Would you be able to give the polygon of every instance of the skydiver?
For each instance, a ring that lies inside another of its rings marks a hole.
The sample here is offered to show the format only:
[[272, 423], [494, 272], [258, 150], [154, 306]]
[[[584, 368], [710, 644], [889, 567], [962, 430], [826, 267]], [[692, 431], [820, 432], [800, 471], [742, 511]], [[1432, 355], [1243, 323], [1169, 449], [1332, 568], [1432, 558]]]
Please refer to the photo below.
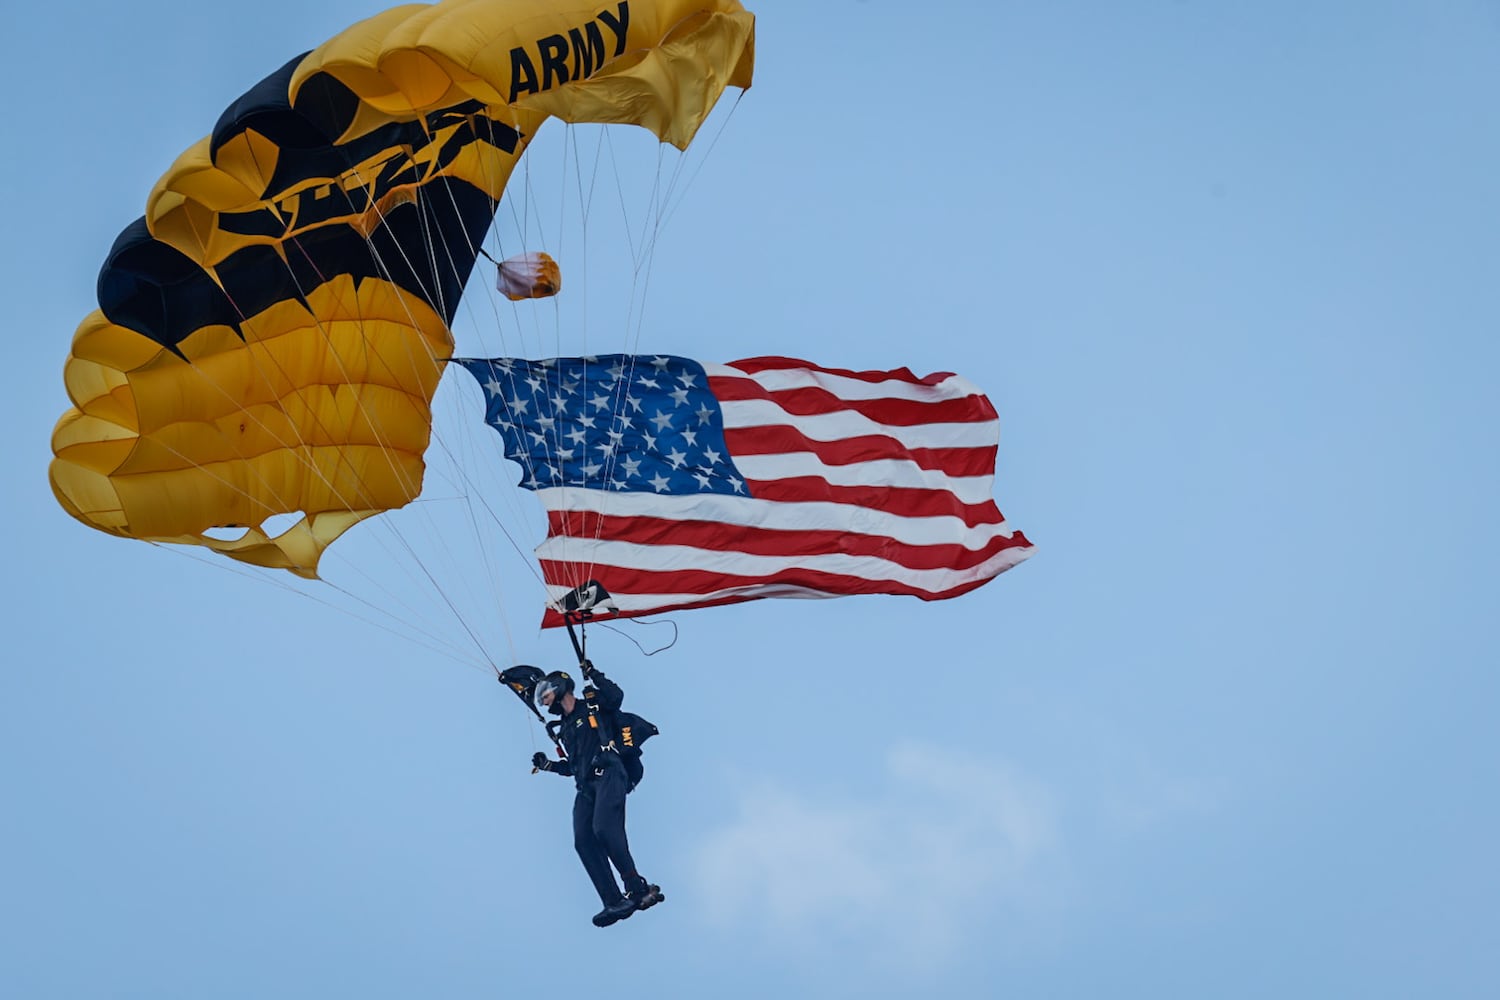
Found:
[[[548, 726], [557, 728], [557, 738], [567, 757], [557, 761], [538, 751], [532, 758], [533, 768], [575, 778], [576, 793], [573, 810], [574, 847], [605, 908], [591, 919], [595, 926], [606, 927], [665, 899], [659, 886], [651, 884], [638, 873], [629, 849], [625, 826], [626, 796], [641, 779], [638, 742], [655, 733], [655, 727], [636, 716], [620, 712], [624, 691], [584, 658], [579, 667], [587, 684], [581, 698], [575, 695], [573, 679], [564, 671], [553, 671], [535, 683], [535, 704], [561, 720]], [[624, 882], [624, 893], [616, 881], [611, 862]]]

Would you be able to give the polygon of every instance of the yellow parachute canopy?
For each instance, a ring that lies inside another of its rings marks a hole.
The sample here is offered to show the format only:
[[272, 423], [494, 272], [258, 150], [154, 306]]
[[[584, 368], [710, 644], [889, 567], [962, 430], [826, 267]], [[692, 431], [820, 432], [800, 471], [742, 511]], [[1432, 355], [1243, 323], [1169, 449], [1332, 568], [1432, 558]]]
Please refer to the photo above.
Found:
[[[544, 119], [640, 125], [678, 148], [686, 147], [724, 89], [752, 83], [754, 21], [737, 0], [448, 0], [396, 7], [355, 25], [273, 73], [226, 110], [211, 134], [182, 154], [150, 192], [145, 216], [120, 234], [99, 276], [99, 309], [82, 320], [63, 376], [73, 406], [55, 425], [50, 482], [63, 509], [92, 527], [125, 537], [202, 545], [243, 561], [314, 577], [323, 549], [358, 521], [411, 502], [421, 491], [434, 391], [453, 344], [449, 323], [511, 171]], [[271, 534], [269, 518], [302, 514], [294, 527]], [[245, 529], [232, 542], [207, 533], [227, 526]]]

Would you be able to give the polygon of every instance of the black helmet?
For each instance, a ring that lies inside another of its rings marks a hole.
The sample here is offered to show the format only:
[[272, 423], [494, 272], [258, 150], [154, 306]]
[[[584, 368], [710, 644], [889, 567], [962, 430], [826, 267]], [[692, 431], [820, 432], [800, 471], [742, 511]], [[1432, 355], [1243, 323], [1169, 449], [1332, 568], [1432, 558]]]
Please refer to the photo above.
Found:
[[[562, 671], [553, 671], [535, 683], [534, 701], [539, 708], [545, 708], [554, 715], [562, 715], [561, 702], [564, 696], [574, 692], [574, 683], [570, 675]], [[554, 695], [549, 707], [543, 700], [546, 694]]]

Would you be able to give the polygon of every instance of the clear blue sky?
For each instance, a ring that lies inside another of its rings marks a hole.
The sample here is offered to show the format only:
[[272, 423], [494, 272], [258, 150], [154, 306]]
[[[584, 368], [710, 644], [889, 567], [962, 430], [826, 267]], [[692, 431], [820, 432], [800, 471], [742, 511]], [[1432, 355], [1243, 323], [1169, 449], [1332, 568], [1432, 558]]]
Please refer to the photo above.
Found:
[[[1427, 3], [1000, 3], [760, 2], [756, 85], [704, 135], [717, 138], [658, 243], [639, 346], [717, 361], [778, 352], [843, 367], [959, 371], [988, 390], [1002, 417], [998, 503], [1040, 547], [1036, 558], [963, 599], [933, 604], [897, 598], [765, 602], [677, 615], [678, 645], [650, 660], [607, 632], [592, 647], [634, 707], [663, 727], [630, 810], [635, 855], [669, 901], [607, 932], [588, 925], [596, 903], [570, 846], [566, 783], [527, 772], [538, 730], [486, 671], [224, 566], [91, 532], [64, 515], [45, 484], [51, 425], [67, 405], [60, 368], [106, 252], [169, 162], [260, 76], [380, 6], [351, 0], [203, 4], [25, 4], [8, 12], [5, 286], [9, 321], [6, 666], [0, 677], [0, 995], [21, 998], [389, 998], [541, 995], [564, 975], [650, 996], [1489, 997], [1500, 995], [1500, 752], [1495, 518], [1500, 285], [1500, 7], [1492, 0]], [[495, 655], [565, 665], [566, 639], [535, 630], [539, 599], [516, 555]]]

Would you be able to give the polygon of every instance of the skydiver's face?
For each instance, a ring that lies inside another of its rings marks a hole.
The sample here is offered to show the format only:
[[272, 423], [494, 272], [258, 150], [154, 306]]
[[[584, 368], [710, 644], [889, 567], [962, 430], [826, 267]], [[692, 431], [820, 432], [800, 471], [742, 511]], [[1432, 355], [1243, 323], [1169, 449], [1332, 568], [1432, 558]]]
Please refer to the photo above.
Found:
[[572, 694], [565, 694], [559, 697], [557, 689], [547, 686], [538, 691], [536, 698], [537, 704], [548, 713], [555, 716], [561, 716], [572, 710]]

